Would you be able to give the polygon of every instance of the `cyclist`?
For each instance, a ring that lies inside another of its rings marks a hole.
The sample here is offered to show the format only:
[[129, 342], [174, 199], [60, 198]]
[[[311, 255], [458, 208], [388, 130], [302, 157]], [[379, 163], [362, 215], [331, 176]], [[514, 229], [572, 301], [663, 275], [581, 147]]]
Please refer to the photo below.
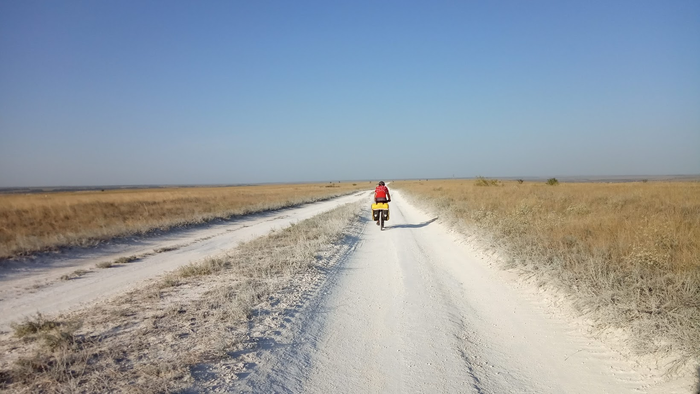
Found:
[[[391, 201], [389, 191], [384, 182], [380, 181], [375, 189], [374, 199], [375, 203], [387, 203]], [[377, 225], [380, 225], [379, 216], [381, 211], [376, 211], [376, 215], [375, 213], [374, 217]]]
[[391, 201], [390, 194], [388, 189], [385, 185], [384, 181], [380, 181], [375, 189], [375, 193], [374, 197], [375, 203], [385, 202], [387, 203]]

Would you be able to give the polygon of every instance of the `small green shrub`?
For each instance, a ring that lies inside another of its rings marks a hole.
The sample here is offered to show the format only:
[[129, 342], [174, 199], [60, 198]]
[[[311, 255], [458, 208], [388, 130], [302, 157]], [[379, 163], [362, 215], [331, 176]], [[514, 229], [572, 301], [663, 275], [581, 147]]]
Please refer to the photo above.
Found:
[[555, 186], [559, 184], [559, 181], [555, 178], [551, 178], [547, 180], [546, 184], [551, 186]]

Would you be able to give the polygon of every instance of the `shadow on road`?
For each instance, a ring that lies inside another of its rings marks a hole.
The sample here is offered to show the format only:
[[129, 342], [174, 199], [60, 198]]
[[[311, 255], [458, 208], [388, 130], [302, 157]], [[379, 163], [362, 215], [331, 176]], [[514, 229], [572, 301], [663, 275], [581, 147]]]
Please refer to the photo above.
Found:
[[432, 223], [438, 219], [438, 217], [435, 217], [435, 218], [419, 224], [406, 224], [394, 225], [386, 227], [385, 229], [389, 229], [408, 228], [421, 228], [426, 226]]

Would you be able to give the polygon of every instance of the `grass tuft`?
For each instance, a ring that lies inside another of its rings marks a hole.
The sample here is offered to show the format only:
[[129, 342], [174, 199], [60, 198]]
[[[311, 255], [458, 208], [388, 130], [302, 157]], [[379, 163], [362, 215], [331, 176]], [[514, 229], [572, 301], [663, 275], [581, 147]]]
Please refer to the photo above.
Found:
[[85, 275], [90, 272], [89, 270], [79, 269], [69, 274], [63, 275], [62, 275], [60, 279], [66, 281], [76, 279], [81, 277]]
[[14, 323], [10, 325], [13, 330], [14, 336], [18, 338], [24, 338], [38, 333], [55, 329], [61, 324], [53, 320], [47, 320], [41, 313], [37, 313], [36, 317], [32, 319], [27, 319], [21, 323]]
[[140, 256], [133, 255], [131, 256], [127, 256], [116, 259], [116, 260], [112, 263], [116, 265], [121, 264], [125, 264], [136, 261], [140, 259]]
[[171, 246], [154, 249], [155, 254], [156, 253], [162, 253], [170, 251], [176, 250], [182, 247], [182, 245], [175, 245]]

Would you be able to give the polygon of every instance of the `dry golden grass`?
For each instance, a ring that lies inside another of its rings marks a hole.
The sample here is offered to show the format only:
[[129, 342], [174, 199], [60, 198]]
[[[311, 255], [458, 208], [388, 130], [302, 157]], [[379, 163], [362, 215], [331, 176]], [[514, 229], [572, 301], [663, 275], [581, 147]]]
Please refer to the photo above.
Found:
[[465, 180], [393, 182], [393, 186], [405, 191], [421, 205], [431, 207], [441, 218], [470, 231], [480, 233], [505, 251], [510, 264], [533, 275], [543, 283], [553, 284], [573, 295], [579, 309], [593, 317], [604, 327], [623, 328], [629, 332], [635, 349], [642, 353], [669, 351], [682, 355], [678, 361], [700, 360], [700, 182], [579, 183], [548, 185], [544, 183], [495, 182], [479, 179], [475, 181]]
[[294, 306], [284, 303], [284, 297], [309, 289], [294, 290], [304, 275], [319, 275], [334, 261], [318, 259], [319, 254], [333, 249], [332, 243], [340, 244], [359, 219], [361, 204], [344, 206], [241, 245], [223, 255], [186, 266], [162, 278], [159, 283], [135, 290], [113, 301], [78, 311], [70, 316], [50, 317], [39, 315], [14, 326], [14, 337], [0, 340], [0, 368], [0, 391], [62, 393], [131, 392], [135, 393], [188, 392], [193, 380], [190, 368], [200, 363], [228, 358], [230, 353], [249, 345], [250, 327], [267, 318], [264, 312], [276, 306], [281, 309]]
[[0, 259], [64, 246], [86, 245], [115, 237], [149, 232], [155, 229], [167, 229], [172, 227], [205, 222], [210, 220], [276, 209], [324, 199], [361, 189], [368, 189], [372, 185], [360, 182], [354, 183], [269, 185], [207, 188], [169, 188], [50, 193], [46, 194], [0, 195]]

